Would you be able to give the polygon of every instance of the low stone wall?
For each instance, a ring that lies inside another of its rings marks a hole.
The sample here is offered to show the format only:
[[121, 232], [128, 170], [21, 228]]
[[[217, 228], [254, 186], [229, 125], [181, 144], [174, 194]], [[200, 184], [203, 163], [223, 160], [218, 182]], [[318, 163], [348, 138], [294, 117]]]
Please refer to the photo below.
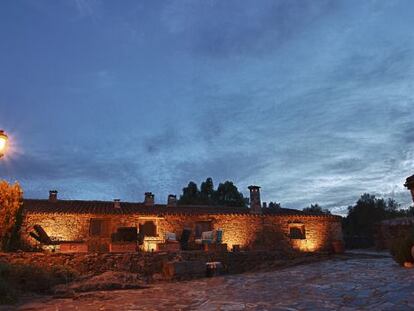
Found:
[[413, 232], [414, 228], [414, 222], [408, 221], [405, 222], [400, 220], [401, 221], [395, 220], [394, 223], [392, 219], [388, 221], [386, 221], [382, 224], [377, 225], [375, 232], [375, 245], [377, 249], [381, 250], [386, 249], [390, 249], [395, 241], [395, 240], [409, 236]]
[[142, 277], [150, 280], [154, 277], [161, 277], [163, 266], [166, 262], [177, 261], [188, 261], [201, 262], [218, 261], [222, 262], [227, 272], [232, 273], [240, 273], [257, 269], [258, 267], [270, 262], [289, 259], [306, 256], [306, 254], [293, 252], [289, 254], [273, 251], [225, 252], [186, 251], [186, 252], [169, 253], [165, 252], [155, 253], [147, 253], [143, 252], [118, 254], [114, 253], [79, 253], [75, 254], [22, 252], [12, 253], [0, 253], [0, 261], [18, 264], [30, 264], [36, 266], [43, 267], [64, 266], [75, 270], [84, 275], [96, 275], [107, 271], [128, 272], [136, 273]]

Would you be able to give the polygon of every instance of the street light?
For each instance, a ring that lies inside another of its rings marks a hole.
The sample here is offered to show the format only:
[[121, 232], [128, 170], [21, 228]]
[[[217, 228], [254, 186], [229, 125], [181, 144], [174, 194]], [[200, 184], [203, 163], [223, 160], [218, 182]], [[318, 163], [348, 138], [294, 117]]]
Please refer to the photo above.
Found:
[[4, 132], [3, 130], [0, 130], [0, 158], [4, 155], [7, 147], [8, 137]]

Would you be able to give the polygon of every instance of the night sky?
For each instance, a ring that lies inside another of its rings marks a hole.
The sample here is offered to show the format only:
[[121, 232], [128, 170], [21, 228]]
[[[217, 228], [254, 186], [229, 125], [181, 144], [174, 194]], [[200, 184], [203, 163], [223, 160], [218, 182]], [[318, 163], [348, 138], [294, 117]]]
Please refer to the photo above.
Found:
[[248, 196], [247, 185], [254, 184], [262, 186], [262, 201], [276, 201], [287, 207], [300, 209], [315, 202], [340, 214], [364, 192], [394, 198], [405, 206], [410, 204], [410, 196], [403, 186], [405, 178], [414, 172], [414, 1], [319, 1], [313, 0], [259, 1], [183, 1], [2, 0], [0, 4], [0, 128], [6, 130], [11, 138], [11, 150], [0, 164], [0, 177], [21, 183], [28, 198], [46, 198], [50, 189], [58, 189], [60, 198], [136, 201], [143, 201], [144, 191], [153, 191], [158, 203], [165, 203], [168, 193], [178, 193], [191, 179], [199, 183], [210, 175], [215, 182], [231, 180]]

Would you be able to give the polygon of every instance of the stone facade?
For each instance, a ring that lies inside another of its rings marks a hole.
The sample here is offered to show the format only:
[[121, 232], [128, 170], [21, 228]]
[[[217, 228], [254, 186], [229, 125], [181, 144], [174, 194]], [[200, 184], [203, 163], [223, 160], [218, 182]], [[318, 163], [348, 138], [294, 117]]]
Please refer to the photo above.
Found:
[[[197, 222], [210, 222], [213, 230], [223, 229], [223, 243], [227, 244], [228, 248], [232, 249], [233, 245], [238, 245], [242, 248], [258, 248], [262, 247], [272, 249], [284, 248], [289, 245], [304, 251], [330, 250], [332, 241], [342, 239], [342, 235], [340, 218], [335, 216], [287, 215], [230, 214], [175, 214], [155, 215], [130, 214], [124, 215], [102, 214], [56, 213], [40, 213], [26, 212], [22, 228], [22, 238], [25, 243], [34, 247], [39, 243], [29, 235], [33, 230], [33, 225], [41, 225], [52, 240], [61, 241], [85, 241], [92, 244], [95, 238], [90, 235], [90, 227], [91, 219], [107, 219], [110, 224], [110, 232], [115, 232], [118, 227], [138, 227], [148, 221], [152, 221], [156, 224], [157, 236], [157, 241], [162, 240], [166, 232], [173, 232], [180, 236], [184, 228], [189, 228], [193, 233], [189, 240], [193, 240]], [[305, 231], [303, 239], [290, 239], [290, 228], [292, 224], [303, 226]], [[99, 243], [110, 243], [110, 237], [99, 237]]]
[[[144, 203], [135, 203], [121, 202], [117, 198], [114, 202], [96, 201], [78, 201], [58, 200], [57, 191], [50, 191], [49, 200], [24, 200], [24, 219], [21, 232], [23, 241], [29, 246], [36, 247], [40, 243], [33, 237], [46, 235], [35, 231], [41, 226], [49, 238], [61, 245], [66, 244], [63, 249], [71, 251], [85, 250], [85, 243], [89, 252], [104, 252], [120, 250], [134, 250], [134, 245], [112, 244], [121, 240], [114, 239], [114, 234], [120, 230], [146, 233], [142, 249], [146, 251], [157, 250], [163, 244], [166, 233], [175, 233], [179, 238], [185, 228], [191, 230], [190, 243], [201, 236], [201, 232], [221, 229], [222, 233], [222, 242], [231, 251], [235, 245], [239, 249], [258, 249], [277, 250], [296, 249], [308, 252], [330, 250], [334, 241], [342, 240], [341, 217], [332, 215], [310, 215], [297, 210], [279, 208], [273, 209], [261, 207], [260, 194], [260, 186], [250, 186], [250, 208], [218, 206], [183, 206], [177, 205], [176, 197], [170, 194], [167, 205], [154, 204], [154, 195], [150, 192], [145, 193]], [[59, 246], [49, 242], [50, 248], [56, 250]]]

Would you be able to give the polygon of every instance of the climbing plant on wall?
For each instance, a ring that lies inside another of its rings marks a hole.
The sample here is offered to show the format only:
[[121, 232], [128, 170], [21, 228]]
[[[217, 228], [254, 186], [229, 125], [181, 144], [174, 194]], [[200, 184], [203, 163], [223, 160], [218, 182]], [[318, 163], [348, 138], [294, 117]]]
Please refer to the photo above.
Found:
[[17, 243], [18, 238], [17, 237], [21, 221], [22, 195], [22, 189], [18, 183], [10, 184], [5, 181], [0, 181], [0, 250], [8, 250], [14, 247], [13, 244]]

